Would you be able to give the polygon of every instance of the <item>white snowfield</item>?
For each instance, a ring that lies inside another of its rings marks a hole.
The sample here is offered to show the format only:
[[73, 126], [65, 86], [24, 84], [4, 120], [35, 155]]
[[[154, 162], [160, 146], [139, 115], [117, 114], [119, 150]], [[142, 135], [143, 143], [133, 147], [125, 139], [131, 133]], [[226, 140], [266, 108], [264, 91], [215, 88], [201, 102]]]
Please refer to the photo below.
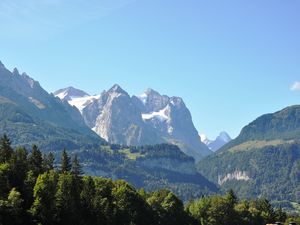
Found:
[[70, 101], [68, 101], [69, 104], [76, 107], [82, 114], [82, 110], [88, 105], [95, 100], [98, 100], [100, 97], [100, 95], [95, 95], [93, 96], [78, 97], [80, 98], [76, 97], [74, 97], [72, 96]]
[[165, 108], [159, 111], [150, 113], [148, 114], [142, 114], [142, 117], [145, 122], [145, 120], [149, 120], [151, 119], [156, 118], [162, 121], [167, 120], [168, 120], [171, 118], [168, 116], [169, 106], [166, 106]]

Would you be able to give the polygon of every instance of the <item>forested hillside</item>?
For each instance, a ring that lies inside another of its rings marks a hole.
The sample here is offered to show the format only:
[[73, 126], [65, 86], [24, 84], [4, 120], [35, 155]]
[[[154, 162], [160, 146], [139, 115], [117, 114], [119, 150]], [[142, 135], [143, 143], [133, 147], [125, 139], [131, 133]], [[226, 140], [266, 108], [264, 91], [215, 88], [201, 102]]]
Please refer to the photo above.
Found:
[[37, 146], [33, 146], [30, 153], [21, 147], [13, 149], [8, 138], [4, 135], [0, 141], [0, 225], [9, 225], [30, 224], [57, 225], [80, 224], [89, 225], [166, 225], [224, 225], [233, 224], [240, 225], [247, 224], [260, 225], [268, 222], [297, 220], [297, 218], [289, 217], [280, 209], [274, 209], [266, 199], [261, 199], [249, 201], [239, 201], [231, 190], [226, 196], [203, 197], [199, 200], [191, 201], [185, 206], [182, 201], [171, 192], [164, 189], [151, 192], [146, 192], [142, 189], [137, 190], [127, 182], [120, 180], [115, 181], [105, 178], [86, 176], [82, 176], [81, 165], [76, 155], [71, 159], [66, 151], [62, 151], [60, 162], [58, 166], [54, 166], [54, 154], [43, 155]]
[[280, 205], [291, 210], [298, 210], [300, 201], [300, 144], [299, 140], [300, 122], [300, 105], [295, 105], [271, 114], [264, 115], [258, 118], [243, 128], [240, 135], [213, 155], [206, 158], [198, 164], [198, 168], [199, 172], [212, 181], [219, 184], [223, 190], [227, 190], [231, 188], [242, 198], [251, 198], [261, 196], [270, 199], [273, 204]]

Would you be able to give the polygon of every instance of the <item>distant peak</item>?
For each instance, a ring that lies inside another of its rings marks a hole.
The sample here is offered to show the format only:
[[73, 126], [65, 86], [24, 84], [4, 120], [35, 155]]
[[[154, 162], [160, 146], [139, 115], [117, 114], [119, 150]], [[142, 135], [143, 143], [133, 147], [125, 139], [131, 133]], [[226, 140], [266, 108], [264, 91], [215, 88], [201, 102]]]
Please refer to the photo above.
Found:
[[5, 68], [5, 67], [1, 60], [0, 61], [0, 68]]
[[228, 142], [232, 140], [232, 139], [227, 132], [223, 131], [219, 134], [218, 138], [224, 140], [222, 141]]
[[127, 92], [123, 90], [120, 86], [121, 85], [116, 84], [114, 85], [110, 88], [108, 92], [112, 92], [111, 93], [113, 92], [127, 94]]
[[69, 87], [61, 89], [58, 90], [53, 93], [56, 97], [58, 97], [63, 100], [67, 100], [68, 101], [74, 98], [78, 98], [83, 97], [90, 96], [89, 94], [79, 89], [77, 89], [71, 86], [69, 86]]
[[12, 75], [19, 76], [20, 74], [17, 68], [14, 68], [12, 73], [14, 74]]
[[160, 97], [160, 93], [150, 88], [148, 88], [147, 90], [146, 88], [145, 94], [148, 95], [159, 95]]

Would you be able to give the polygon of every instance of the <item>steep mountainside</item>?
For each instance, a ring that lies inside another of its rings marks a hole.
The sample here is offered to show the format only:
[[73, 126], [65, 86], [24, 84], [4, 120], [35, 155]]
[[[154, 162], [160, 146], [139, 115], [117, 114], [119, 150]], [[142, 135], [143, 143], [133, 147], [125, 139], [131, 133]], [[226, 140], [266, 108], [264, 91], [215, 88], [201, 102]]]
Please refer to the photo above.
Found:
[[241, 134], [213, 155], [209, 156], [198, 163], [198, 169], [211, 180], [221, 185], [224, 189], [229, 188], [233, 188], [242, 197], [247, 197], [262, 196], [279, 202], [284, 205], [285, 201], [299, 202], [300, 198], [300, 145], [299, 141], [300, 133], [300, 106], [296, 105], [284, 109], [276, 113], [263, 115], [242, 129]]
[[103, 140], [93, 133], [85, 124], [78, 110], [66, 103], [62, 103], [59, 99], [49, 94], [40, 86], [38, 82], [34, 80], [24, 73], [20, 75], [17, 69], [14, 69], [13, 73], [7, 70], [1, 62], [0, 67], [0, 133], [7, 133], [12, 139], [14, 144], [20, 144], [29, 146], [33, 142], [37, 143], [44, 148], [50, 150], [57, 150], [63, 146], [72, 149], [78, 149], [85, 142], [90, 144], [103, 142]]
[[[204, 156], [208, 155], [212, 152], [199, 140], [197, 131], [193, 124], [191, 114], [180, 97], [169, 97], [161, 94], [149, 88], [145, 93], [140, 96], [131, 96], [118, 85], [114, 85], [110, 90], [102, 92], [102, 94], [97, 96], [84, 96], [76, 98], [72, 97], [68, 102], [79, 109], [84, 119], [85, 123], [101, 137], [111, 143], [127, 145], [139, 145], [163, 143], [170, 143], [178, 145], [182, 151], [198, 160]], [[65, 99], [66, 93], [65, 89], [55, 92], [56, 96]]]

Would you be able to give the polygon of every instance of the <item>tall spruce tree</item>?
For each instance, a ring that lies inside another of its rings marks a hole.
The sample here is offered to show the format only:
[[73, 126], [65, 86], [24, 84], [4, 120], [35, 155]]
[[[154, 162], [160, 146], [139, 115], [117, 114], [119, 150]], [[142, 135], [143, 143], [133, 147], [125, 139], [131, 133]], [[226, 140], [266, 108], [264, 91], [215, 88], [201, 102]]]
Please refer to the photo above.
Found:
[[82, 168], [78, 160], [78, 157], [76, 153], [75, 155], [72, 162], [72, 168], [71, 170], [73, 171], [71, 171], [73, 175], [76, 175], [74, 176], [78, 177], [83, 174], [82, 172]]
[[33, 171], [35, 177], [37, 178], [39, 174], [43, 173], [43, 159], [42, 154], [38, 147], [35, 144], [34, 146], [33, 144], [31, 153], [28, 158], [29, 164], [29, 169]]
[[49, 171], [54, 169], [54, 165], [55, 157], [53, 153], [51, 151], [50, 153], [46, 155], [47, 154], [44, 154], [43, 159], [43, 166], [45, 171]]
[[64, 149], [61, 156], [61, 168], [60, 172], [63, 173], [72, 171], [71, 170], [71, 168], [70, 157], [69, 157], [67, 152], [66, 149]]
[[0, 163], [4, 163], [9, 161], [13, 153], [13, 150], [11, 146], [11, 142], [5, 133], [2, 138], [0, 140]]

